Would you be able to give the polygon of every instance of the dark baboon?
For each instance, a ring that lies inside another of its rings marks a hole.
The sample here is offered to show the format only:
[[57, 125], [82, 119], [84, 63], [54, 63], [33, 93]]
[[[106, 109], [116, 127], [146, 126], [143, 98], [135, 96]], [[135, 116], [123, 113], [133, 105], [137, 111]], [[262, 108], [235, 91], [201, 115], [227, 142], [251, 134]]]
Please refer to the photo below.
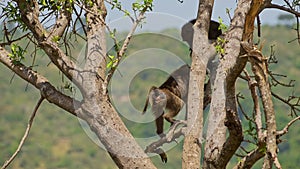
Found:
[[[193, 37], [194, 32], [193, 27], [196, 21], [197, 20], [195, 18], [184, 25], [181, 29], [181, 35], [182, 39], [188, 43], [191, 49], [192, 49]], [[211, 20], [208, 34], [208, 39], [211, 40], [216, 40], [222, 33], [223, 32], [219, 29], [219, 25], [220, 25], [218, 22], [214, 21]]]

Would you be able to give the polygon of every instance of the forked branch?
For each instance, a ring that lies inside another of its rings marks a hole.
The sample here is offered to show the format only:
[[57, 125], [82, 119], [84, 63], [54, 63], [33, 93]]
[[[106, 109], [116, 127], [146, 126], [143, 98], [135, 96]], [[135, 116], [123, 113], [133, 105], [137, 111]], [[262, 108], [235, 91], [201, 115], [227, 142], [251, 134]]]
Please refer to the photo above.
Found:
[[[160, 148], [163, 144], [173, 142], [171, 141], [175, 141], [176, 143], [176, 139], [185, 134], [186, 130], [186, 126], [182, 127], [178, 129], [177, 128], [178, 126], [182, 124], [186, 125], [186, 121], [180, 120], [181, 121], [176, 121], [170, 128], [167, 134], [163, 137], [147, 146], [145, 150], [145, 153], [156, 153], [160, 155], [163, 154], [165, 154], [161, 148]], [[164, 160], [163, 158], [162, 156], [162, 160]]]
[[264, 163], [263, 168], [272, 168], [273, 163], [279, 169], [281, 169], [281, 166], [279, 162], [277, 154], [276, 131], [276, 127], [275, 110], [274, 110], [272, 98], [271, 91], [268, 80], [268, 69], [267, 60], [258, 49], [254, 46], [246, 42], [242, 42], [241, 44], [247, 53], [249, 60], [251, 64], [252, 70], [255, 76], [255, 80], [257, 81], [259, 91], [260, 91], [262, 100], [265, 117], [266, 123], [266, 128], [267, 132], [266, 143], [267, 150]]

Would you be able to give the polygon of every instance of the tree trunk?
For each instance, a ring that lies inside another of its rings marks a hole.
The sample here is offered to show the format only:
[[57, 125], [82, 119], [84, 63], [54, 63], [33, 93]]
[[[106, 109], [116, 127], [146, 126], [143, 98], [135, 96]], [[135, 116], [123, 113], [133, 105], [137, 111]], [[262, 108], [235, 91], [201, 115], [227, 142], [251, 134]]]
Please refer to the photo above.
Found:
[[202, 141], [203, 117], [203, 108], [204, 88], [204, 84], [206, 76], [206, 69], [209, 58], [210, 60], [215, 54], [215, 48], [209, 43], [208, 38], [208, 33], [211, 15], [212, 10], [213, 6], [213, 0], [207, 0], [203, 1], [199, 1], [199, 5], [198, 14], [196, 22], [193, 27], [194, 31], [193, 40], [192, 65], [191, 66], [189, 86], [188, 104], [187, 121], [187, 131], [185, 135], [183, 151], [182, 164], [182, 169], [200, 168], [200, 164]]
[[119, 168], [156, 168], [148, 157], [137, 143], [124, 124], [118, 114], [112, 106], [108, 98], [105, 83], [106, 73], [105, 75], [106, 65], [106, 46], [105, 19], [106, 11], [103, 0], [98, 0], [96, 5], [93, 6], [88, 9], [94, 12], [88, 12], [87, 17], [88, 24], [87, 35], [88, 42], [86, 62], [84, 68], [85, 71], [82, 74], [83, 82], [82, 86], [83, 100], [80, 111], [78, 111], [78, 116], [86, 121], [92, 130], [98, 137], [109, 153], [112, 158]]

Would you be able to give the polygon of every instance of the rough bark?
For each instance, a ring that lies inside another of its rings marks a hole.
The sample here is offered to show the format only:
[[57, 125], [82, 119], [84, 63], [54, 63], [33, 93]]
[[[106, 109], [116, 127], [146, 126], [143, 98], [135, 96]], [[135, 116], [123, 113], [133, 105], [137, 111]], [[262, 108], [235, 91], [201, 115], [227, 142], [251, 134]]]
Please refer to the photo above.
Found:
[[[86, 10], [87, 24], [86, 34], [88, 41], [86, 63], [82, 69], [78, 68], [53, 39], [55, 37], [62, 37], [68, 27], [72, 17], [67, 8], [71, 6], [72, 1], [67, 1], [59, 12], [59, 16], [52, 28], [46, 29], [39, 20], [39, 6], [37, 0], [16, 0], [20, 13], [22, 21], [33, 35], [38, 45], [48, 56], [54, 65], [82, 91], [83, 100], [79, 101], [58, 91], [46, 78], [21, 63], [15, 64], [4, 47], [0, 46], [0, 62], [28, 82], [40, 90], [42, 97], [72, 114], [86, 121], [101, 141], [119, 168], [156, 168], [137, 143], [122, 121], [110, 102], [107, 95], [107, 84], [110, 78], [106, 73], [106, 54], [105, 23], [106, 9], [104, 5], [104, 0], [93, 0], [93, 5], [89, 4], [81, 5]], [[242, 41], [248, 45], [252, 43], [255, 17], [265, 8], [277, 8], [299, 16], [299, 13], [285, 7], [271, 4], [271, 0], [240, 0], [235, 11], [229, 30], [225, 36], [226, 43], [224, 47], [226, 52], [219, 60], [216, 69], [211, 71], [211, 85], [212, 91], [203, 168], [213, 168], [224, 169], [243, 139], [243, 135], [240, 121], [238, 117], [235, 92], [235, 83], [238, 76], [245, 66], [248, 58], [252, 64], [252, 68], [261, 95], [266, 123], [266, 132], [257, 129], [259, 142], [257, 149], [247, 154], [234, 168], [251, 168], [256, 161], [265, 156], [263, 168], [272, 168], [274, 163], [277, 168], [281, 168], [277, 155], [277, 138], [288, 132], [288, 127], [295, 121], [299, 119], [299, 117], [290, 122], [282, 131], [276, 132], [276, 121], [268, 78], [268, 72], [267, 63], [260, 52], [249, 50], [240, 46]], [[205, 74], [208, 62], [215, 53], [214, 47], [208, 43], [207, 34], [214, 0], [200, 0], [198, 14], [194, 29], [192, 62], [190, 75], [187, 122], [187, 127], [174, 132], [174, 137], [179, 137], [183, 132], [185, 135], [182, 160], [182, 168], [200, 168], [203, 121], [203, 106], [207, 103], [204, 99], [204, 88]], [[255, 92], [255, 87], [250, 85], [256, 113], [255, 118], [256, 127], [260, 129], [262, 125], [258, 101], [258, 97]], [[139, 22], [143, 17], [143, 13], [137, 19], [122, 48], [117, 55], [119, 60], [126, 50], [130, 39]], [[150, 145], [154, 148], [172, 140], [166, 137]], [[246, 52], [248, 57], [239, 57]], [[262, 151], [264, 147], [268, 148], [266, 153]]]
[[278, 146], [277, 148], [276, 133], [277, 132], [276, 125], [276, 121], [274, 108], [272, 98], [270, 86], [268, 80], [268, 74], [267, 61], [259, 51], [258, 51], [253, 50], [248, 53], [250, 62], [251, 62], [252, 69], [253, 73], [254, 71], [255, 79], [257, 82], [262, 101], [263, 107], [266, 123], [266, 129], [267, 133], [266, 138], [266, 143], [267, 151], [265, 155], [265, 159], [264, 161], [263, 168], [272, 168], [272, 167], [274, 163], [277, 168], [281, 168], [279, 161], [278, 162], [277, 152]]
[[213, 0], [206, 0], [204, 1], [199, 1], [198, 14], [196, 22], [193, 27], [194, 28], [193, 49], [192, 58], [192, 62], [190, 74], [189, 89], [188, 101], [187, 124], [187, 132], [185, 136], [184, 143], [182, 161], [182, 168], [186, 169], [195, 168], [200, 168], [200, 164], [202, 141], [203, 117], [203, 106], [204, 90], [204, 86], [206, 71], [208, 60], [212, 58], [215, 54], [215, 50], [213, 46], [208, 42], [208, 32], [211, 15], [212, 10], [214, 2]]
[[38, 44], [45, 52], [53, 63], [79, 88], [82, 93], [83, 99], [80, 103], [72, 98], [61, 93], [54, 88], [48, 80], [34, 71], [22, 64], [14, 65], [9, 58], [9, 54], [4, 48], [0, 47], [1, 53], [0, 61], [15, 72], [21, 77], [32, 84], [41, 91], [42, 95], [50, 102], [55, 104], [73, 114], [86, 121], [106, 148], [113, 159], [119, 168], [156, 168], [134, 139], [108, 100], [106, 88], [107, 83], [104, 83], [106, 67], [106, 55], [105, 22], [106, 10], [103, 0], [93, 1], [93, 5], [86, 5], [87, 13], [87, 35], [88, 43], [86, 63], [82, 70], [77, 67], [75, 63], [71, 61], [53, 40], [53, 36], [61, 37], [64, 33], [70, 21], [71, 17], [70, 13], [66, 9], [69, 4], [66, 3], [62, 9], [54, 25], [49, 32], [45, 29], [39, 20], [39, 7], [37, 1], [33, 0], [32, 1], [16, 0], [20, 12], [22, 21], [33, 34]]
[[106, 56], [105, 23], [102, 21], [105, 21], [106, 11], [103, 0], [99, 0], [93, 3], [97, 4], [89, 8], [88, 6], [90, 12], [87, 15], [88, 21], [87, 36], [88, 42], [86, 63], [84, 67], [83, 80], [82, 86], [84, 99], [81, 108], [83, 113], [78, 115], [85, 120], [89, 125], [92, 131], [94, 131], [109, 153], [112, 158], [119, 168], [155, 168], [151, 161], [134, 139], [111, 104], [108, 100], [105, 83]]
[[[240, 43], [242, 41], [245, 30], [246, 17], [250, 9], [252, 1], [250, 0], [240, 0], [234, 14], [229, 30], [226, 34], [225, 39], [227, 43], [225, 45], [225, 55], [220, 59], [220, 63], [217, 69], [216, 78], [212, 86], [213, 90], [208, 122], [208, 128], [205, 149], [203, 168], [225, 168], [228, 162], [242, 141], [243, 137], [240, 121], [237, 115], [237, 108], [235, 94], [235, 82], [238, 76], [245, 66], [247, 60], [239, 57], [241, 52]], [[229, 135], [226, 141], [226, 126], [229, 131]]]

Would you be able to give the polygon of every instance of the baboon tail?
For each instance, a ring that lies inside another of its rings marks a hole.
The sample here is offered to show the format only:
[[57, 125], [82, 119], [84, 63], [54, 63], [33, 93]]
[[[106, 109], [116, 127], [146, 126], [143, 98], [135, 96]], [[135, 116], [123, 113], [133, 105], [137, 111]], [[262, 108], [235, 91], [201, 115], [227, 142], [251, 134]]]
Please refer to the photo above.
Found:
[[147, 97], [144, 108], [142, 114], [143, 115], [144, 115], [146, 111], [148, 106], [149, 98]]
[[163, 163], [167, 163], [167, 154], [160, 148], [159, 147], [156, 151], [158, 155], [159, 154]]

